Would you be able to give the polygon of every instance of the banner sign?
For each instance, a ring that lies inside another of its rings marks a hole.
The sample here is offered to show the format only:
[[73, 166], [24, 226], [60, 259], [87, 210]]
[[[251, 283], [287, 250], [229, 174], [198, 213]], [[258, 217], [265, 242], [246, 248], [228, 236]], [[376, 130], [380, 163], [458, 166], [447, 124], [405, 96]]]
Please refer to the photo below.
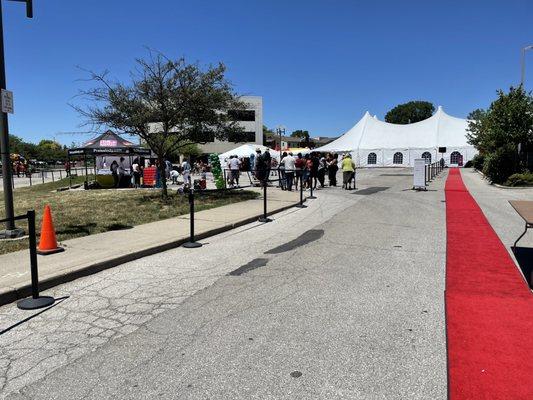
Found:
[[413, 189], [422, 189], [426, 190], [426, 178], [425, 174], [426, 164], [426, 160], [423, 158], [419, 159], [415, 159], [414, 162], [414, 169], [413, 178], [414, 180], [413, 185]]
[[117, 145], [117, 140], [100, 140], [100, 147], [116, 147]]

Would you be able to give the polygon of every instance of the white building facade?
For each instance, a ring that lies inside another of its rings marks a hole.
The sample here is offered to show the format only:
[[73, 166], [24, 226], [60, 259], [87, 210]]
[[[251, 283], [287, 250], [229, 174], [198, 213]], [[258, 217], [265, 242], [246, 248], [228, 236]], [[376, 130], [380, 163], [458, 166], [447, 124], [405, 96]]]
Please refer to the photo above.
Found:
[[404, 125], [394, 124], [381, 121], [367, 113], [348, 131], [336, 140], [315, 150], [322, 152], [350, 152], [357, 165], [365, 167], [402, 167], [413, 166], [415, 158], [425, 158], [430, 162], [434, 162], [444, 158], [446, 165], [455, 166], [462, 166], [477, 154], [477, 150], [467, 143], [468, 120], [450, 116], [439, 106], [435, 114], [427, 119], [416, 123]]

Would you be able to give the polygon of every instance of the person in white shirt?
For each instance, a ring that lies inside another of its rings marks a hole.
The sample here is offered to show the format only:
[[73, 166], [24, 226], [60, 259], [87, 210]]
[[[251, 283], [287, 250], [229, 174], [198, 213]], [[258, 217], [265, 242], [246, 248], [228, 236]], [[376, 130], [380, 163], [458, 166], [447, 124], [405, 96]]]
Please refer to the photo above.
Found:
[[184, 185], [187, 184], [191, 185], [190, 184], [190, 177], [191, 167], [188, 161], [186, 160], [184, 160], [181, 166], [182, 168], [182, 172], [184, 181]]
[[239, 160], [237, 155], [235, 155], [231, 157], [230, 156], [229, 165], [231, 175], [230, 184], [232, 188], [236, 184], [237, 188], [239, 186], [240, 170], [240, 166], [241, 164]]
[[177, 184], [177, 180], [179, 176], [179, 172], [177, 170], [173, 169], [170, 172], [170, 177], [172, 180], [172, 184]]
[[140, 171], [139, 160], [137, 159], [135, 159], [131, 167], [133, 179], [133, 183], [136, 188], [140, 187]]
[[295, 159], [292, 152], [291, 152], [286, 156], [285, 156], [281, 162], [284, 166], [285, 170], [285, 174], [286, 186], [288, 191], [292, 191], [292, 186], [294, 178], [295, 170]]

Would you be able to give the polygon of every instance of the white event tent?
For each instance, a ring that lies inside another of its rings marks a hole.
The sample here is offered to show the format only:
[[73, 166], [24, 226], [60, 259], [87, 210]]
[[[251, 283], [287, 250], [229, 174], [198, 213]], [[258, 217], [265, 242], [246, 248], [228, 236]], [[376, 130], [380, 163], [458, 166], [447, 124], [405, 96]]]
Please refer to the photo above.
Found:
[[[447, 165], [463, 165], [477, 154], [477, 150], [467, 143], [466, 135], [468, 126], [468, 120], [450, 116], [439, 106], [435, 114], [428, 119], [407, 125], [393, 124], [381, 121], [366, 112], [359, 122], [344, 134], [334, 141], [314, 150], [321, 152], [351, 152], [353, 158], [358, 166], [372, 167], [377, 166], [413, 166], [415, 158], [425, 158], [432, 162], [438, 161], [442, 156]], [[439, 153], [439, 147], [446, 147], [446, 153]]]
[[[251, 154], [255, 155], [257, 148], [261, 149], [262, 154], [267, 148], [266, 146], [254, 144], [243, 144], [231, 150], [226, 152], [219, 155], [220, 162], [223, 166], [225, 160], [232, 156], [236, 155], [239, 158], [246, 157], [250, 157]], [[279, 159], [280, 155], [278, 151], [268, 148], [271, 155], [271, 157]]]

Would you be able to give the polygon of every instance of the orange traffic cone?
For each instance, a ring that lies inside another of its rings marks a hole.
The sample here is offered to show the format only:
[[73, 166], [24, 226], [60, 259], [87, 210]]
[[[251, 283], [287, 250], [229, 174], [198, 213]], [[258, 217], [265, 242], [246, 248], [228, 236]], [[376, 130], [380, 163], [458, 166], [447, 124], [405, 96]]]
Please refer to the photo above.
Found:
[[41, 228], [41, 232], [40, 241], [37, 251], [38, 254], [45, 255], [51, 254], [59, 252], [64, 251], [64, 248], [58, 246], [56, 238], [55, 231], [52, 220], [51, 210], [49, 205], [46, 205], [44, 210]]

